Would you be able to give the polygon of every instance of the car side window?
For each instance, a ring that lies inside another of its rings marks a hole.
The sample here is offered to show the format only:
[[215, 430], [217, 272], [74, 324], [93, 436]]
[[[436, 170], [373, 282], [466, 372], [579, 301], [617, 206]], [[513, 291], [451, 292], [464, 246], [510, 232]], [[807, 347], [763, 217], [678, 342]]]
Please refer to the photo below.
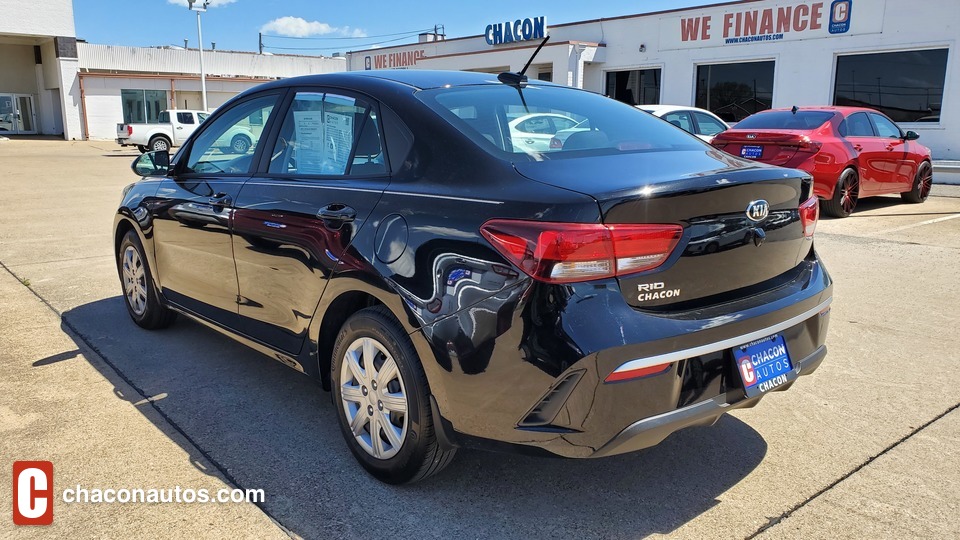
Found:
[[861, 112], [850, 115], [846, 120], [846, 136], [855, 137], [874, 137], [875, 135], [873, 128], [866, 114]]
[[158, 116], [158, 123], [169, 123], [170, 119], [169, 112], [165, 111], [162, 111]]
[[278, 99], [278, 95], [266, 95], [238, 103], [211, 122], [204, 122], [204, 129], [194, 141], [190, 149], [183, 171], [185, 173], [224, 173], [233, 174], [250, 172], [254, 153], [258, 143], [264, 134], [264, 127]]
[[554, 126], [555, 132], [562, 130], [575, 128], [579, 124], [571, 119], [559, 117], [553, 117], [552, 119]]
[[177, 113], [177, 121], [181, 124], [185, 124], [190, 125], [195, 124], [193, 114], [188, 112], [184, 113], [185, 112]]
[[269, 172], [275, 174], [293, 174], [335, 176], [352, 176], [381, 175], [387, 173], [387, 162], [383, 151], [381, 122], [372, 104], [360, 99], [330, 93], [314, 92], [298, 92], [293, 100], [281, 126], [279, 135], [271, 156]]
[[663, 119], [672, 124], [685, 130], [690, 133], [694, 133], [694, 130], [692, 118], [688, 111], [678, 111], [664, 114]]
[[899, 128], [890, 120], [884, 116], [875, 113], [871, 113], [870, 116], [875, 126], [879, 137], [888, 138], [900, 138], [902, 134]]
[[728, 129], [719, 121], [711, 116], [706, 114], [694, 111], [694, 115], [698, 125], [700, 134], [708, 136], [712, 136]]
[[206, 120], [209, 115], [206, 113], [197, 113], [198, 120], [201, 124]]

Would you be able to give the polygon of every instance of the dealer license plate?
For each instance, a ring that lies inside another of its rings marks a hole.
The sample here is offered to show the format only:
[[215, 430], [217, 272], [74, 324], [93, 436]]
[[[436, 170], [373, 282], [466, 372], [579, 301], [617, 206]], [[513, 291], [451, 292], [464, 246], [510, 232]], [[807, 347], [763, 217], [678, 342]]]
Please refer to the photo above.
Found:
[[747, 397], [752, 397], [767, 392], [796, 378], [783, 337], [779, 333], [771, 336], [736, 347], [732, 349], [737, 369], [743, 382]]
[[763, 153], [763, 147], [761, 146], [746, 145], [741, 147], [741, 157], [752, 159], [757, 159], [761, 157]]

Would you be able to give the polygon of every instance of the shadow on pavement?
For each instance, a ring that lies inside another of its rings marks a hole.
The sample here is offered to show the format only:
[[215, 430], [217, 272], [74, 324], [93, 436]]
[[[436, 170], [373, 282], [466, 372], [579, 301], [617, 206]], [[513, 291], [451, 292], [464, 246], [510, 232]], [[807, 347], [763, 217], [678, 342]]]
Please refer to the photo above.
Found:
[[[859, 200], [853, 214], [846, 218], [837, 218], [821, 214], [821, 218], [831, 220], [861, 218], [869, 218], [899, 216], [926, 216], [951, 215], [955, 212], [923, 212], [924, 204], [911, 204], [903, 202], [901, 198], [898, 196], [878, 196], [870, 197]], [[866, 215], [861, 212], [888, 208], [897, 206], [901, 207], [902, 212], [891, 213], [887, 213], [880, 215]]]
[[[183, 317], [167, 331], [149, 332], [133, 325], [119, 296], [76, 307], [63, 315], [63, 320], [148, 397], [117, 395], [136, 405], [147, 418], [157, 419], [156, 407], [244, 488], [265, 489], [264, 509], [289, 530], [306, 538], [441, 536], [482, 538], [529, 537], [637, 537], [670, 532], [719, 503], [716, 498], [747, 476], [762, 461], [768, 446], [756, 431], [730, 415], [711, 428], [692, 428], [673, 435], [658, 446], [638, 453], [597, 460], [549, 459], [461, 450], [453, 464], [436, 478], [410, 487], [385, 486], [369, 477], [354, 460], [340, 434], [329, 395], [308, 378]], [[97, 361], [105, 378], [123, 387], [116, 372]], [[203, 470], [195, 448], [186, 448], [193, 465]]]

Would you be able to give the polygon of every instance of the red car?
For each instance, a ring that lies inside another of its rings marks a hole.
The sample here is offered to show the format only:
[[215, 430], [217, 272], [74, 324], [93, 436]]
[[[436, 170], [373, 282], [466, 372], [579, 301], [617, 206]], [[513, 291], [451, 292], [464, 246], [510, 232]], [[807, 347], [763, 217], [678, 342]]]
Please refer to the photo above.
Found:
[[812, 174], [815, 182], [814, 193], [821, 199], [821, 207], [825, 213], [837, 217], [849, 217], [861, 197], [899, 193], [905, 202], [923, 203], [932, 189], [931, 150], [915, 141], [920, 137], [913, 131], [904, 132], [888, 117], [872, 109], [849, 107], [794, 107], [790, 109], [772, 109], [757, 113], [741, 121], [733, 128], [715, 136], [712, 145], [733, 155], [774, 165], [804, 170]]

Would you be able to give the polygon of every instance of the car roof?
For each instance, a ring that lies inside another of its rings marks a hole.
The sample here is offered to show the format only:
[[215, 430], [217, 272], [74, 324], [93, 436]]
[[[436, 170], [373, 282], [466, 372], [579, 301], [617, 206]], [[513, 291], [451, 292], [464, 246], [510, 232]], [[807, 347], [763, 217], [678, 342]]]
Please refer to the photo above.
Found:
[[[439, 70], [366, 70], [302, 76], [284, 79], [269, 84], [273, 86], [322, 85], [347, 85], [360, 82], [388, 81], [401, 84], [418, 89], [427, 89], [454, 86], [483, 85], [502, 85], [495, 74], [459, 71]], [[559, 86], [552, 83], [536, 80], [529, 80], [528, 85]]]
[[[800, 106], [802, 107], [797, 107], [798, 111], [811, 111], [832, 112], [844, 114], [845, 116], [856, 112], [879, 112], [874, 109], [862, 107], [840, 106]], [[780, 108], [775, 108], [758, 111], [756, 114], [767, 112], [777, 112], [792, 111], [792, 107], [784, 107]]]
[[637, 105], [636, 107], [649, 112], [656, 113], [662, 113], [674, 111], [694, 111], [709, 112], [699, 108], [690, 106], [671, 105], [665, 104], [658, 104], [656, 105]]

